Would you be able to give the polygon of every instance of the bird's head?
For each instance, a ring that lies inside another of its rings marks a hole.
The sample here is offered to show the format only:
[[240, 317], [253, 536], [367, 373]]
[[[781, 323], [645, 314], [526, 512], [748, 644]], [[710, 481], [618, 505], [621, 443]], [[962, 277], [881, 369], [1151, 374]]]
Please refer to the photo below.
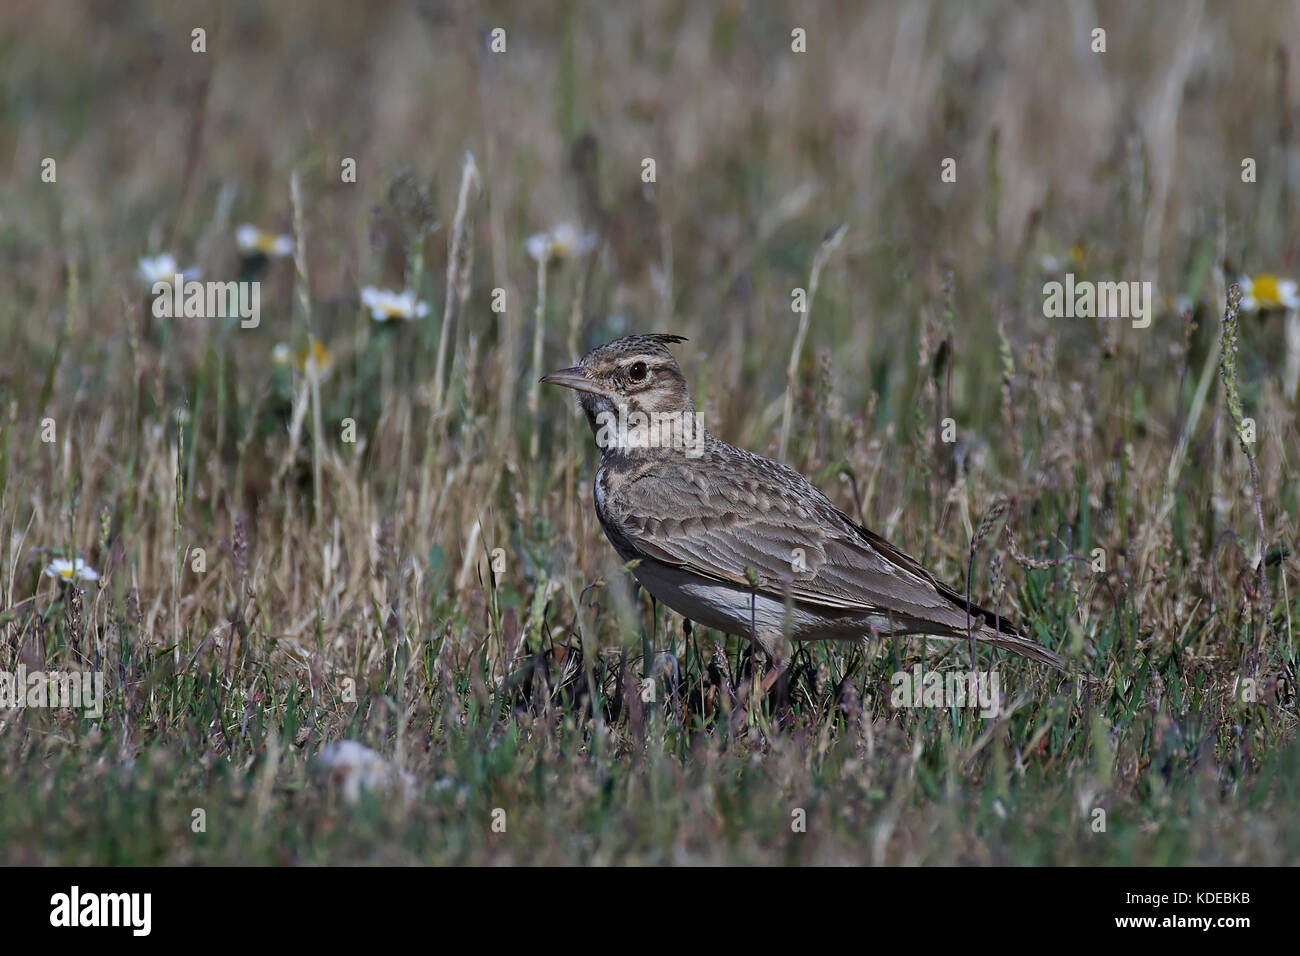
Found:
[[630, 422], [635, 429], [643, 414], [648, 422], [676, 419], [696, 421], [695, 409], [684, 377], [667, 346], [685, 340], [683, 336], [664, 334], [636, 334], [623, 337], [592, 349], [576, 365], [547, 374], [540, 381], [574, 389], [601, 448], [609, 450], [609, 445], [602, 438], [602, 426], [607, 430], [611, 422]]

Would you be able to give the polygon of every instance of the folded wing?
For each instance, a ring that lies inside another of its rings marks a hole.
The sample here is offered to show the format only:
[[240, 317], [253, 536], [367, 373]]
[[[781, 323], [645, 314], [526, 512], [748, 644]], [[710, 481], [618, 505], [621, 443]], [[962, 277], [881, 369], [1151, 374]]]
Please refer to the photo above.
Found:
[[[711, 469], [711, 478], [683, 463], [678, 474], [656, 472], [638, 477], [623, 493], [621, 529], [643, 554], [665, 564], [781, 599], [790, 598], [832, 610], [892, 613], [947, 630], [964, 631], [968, 617], [964, 599], [938, 581], [910, 557], [849, 519], [797, 472], [755, 456], [746, 456], [745, 468]], [[669, 517], [638, 514], [629, 501], [675, 501], [675, 513]], [[972, 607], [977, 621], [986, 613]]]

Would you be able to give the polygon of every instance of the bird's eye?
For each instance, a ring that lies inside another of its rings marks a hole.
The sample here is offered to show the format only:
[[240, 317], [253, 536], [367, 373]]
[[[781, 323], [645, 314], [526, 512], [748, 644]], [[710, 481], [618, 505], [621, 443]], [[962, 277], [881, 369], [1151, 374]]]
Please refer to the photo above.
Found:
[[636, 382], [642, 382], [648, 377], [648, 369], [646, 363], [638, 361], [629, 366], [628, 374], [631, 381]]

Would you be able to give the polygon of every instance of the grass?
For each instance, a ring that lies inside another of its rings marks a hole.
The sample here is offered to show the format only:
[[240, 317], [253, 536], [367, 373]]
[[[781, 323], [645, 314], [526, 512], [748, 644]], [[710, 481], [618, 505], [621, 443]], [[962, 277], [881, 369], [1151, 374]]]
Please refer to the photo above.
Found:
[[[1300, 434], [1282, 380], [1282, 316], [1229, 310], [1229, 286], [1240, 272], [1296, 274], [1296, 190], [1285, 174], [1298, 85], [1280, 37], [1300, 35], [1292, 5], [1246, 4], [1241, 15], [1097, 5], [1110, 49], [1099, 56], [1067, 11], [875, 5], [858, 12], [662, 2], [614, 12], [576, 0], [549, 14], [530, 5], [225, 6], [219, 18], [186, 6], [134, 4], [107, 16], [56, 3], [2, 11], [0, 146], [13, 165], [0, 190], [0, 531], [0, 670], [98, 670], [106, 680], [103, 717], [68, 709], [0, 710], [0, 863], [532, 863], [1231, 864], [1300, 862], [1295, 623], [1300, 614]], [[919, 640], [800, 647], [785, 721], [766, 708], [733, 719], [756, 663], [744, 641], [695, 629], [633, 589], [590, 508], [595, 449], [569, 398], [531, 384], [587, 347], [633, 329], [690, 335], [677, 351], [710, 431], [803, 469], [843, 508], [1101, 679], [1087, 690], [1016, 658], [979, 651], [978, 667], [997, 667], [1009, 710], [991, 721], [966, 708], [901, 708], [890, 699], [897, 671], [968, 668], [967, 647]], [[153, 319], [135, 261], [164, 250], [210, 279], [261, 278], [262, 318], [255, 330], [230, 319]], [[1042, 284], [1069, 270], [1079, 278], [1154, 282], [1154, 322], [1044, 318]], [[341, 739], [361, 740], [411, 776], [412, 788], [344, 798], [320, 751]], [[601, 250], [539, 270], [523, 240], [567, 220], [600, 232]], [[363, 285], [414, 290], [431, 308], [419, 321], [379, 325], [358, 304]], [[232, 236], [241, 221], [294, 236], [293, 257], [241, 261]], [[80, 555], [101, 577], [74, 588], [41, 573], [54, 557]], [[272, 357], [315, 340], [332, 356], [323, 374]], [[789, 311], [796, 286], [817, 295], [810, 313]], [[1242, 155], [1260, 160], [1259, 182], [1240, 182]], [[789, 52], [794, 24], [807, 29], [809, 53]], [[489, 53], [489, 29], [507, 28], [507, 52]], [[57, 182], [39, 180], [44, 156], [57, 159]], [[207, 53], [191, 52], [194, 27], [207, 28]], [[956, 158], [957, 182], [940, 181], [943, 158]]]

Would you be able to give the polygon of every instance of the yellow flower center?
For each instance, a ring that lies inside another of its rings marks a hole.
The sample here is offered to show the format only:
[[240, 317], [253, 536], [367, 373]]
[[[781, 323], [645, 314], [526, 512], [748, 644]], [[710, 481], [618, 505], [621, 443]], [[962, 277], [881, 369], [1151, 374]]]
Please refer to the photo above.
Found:
[[1252, 278], [1251, 282], [1252, 288], [1250, 293], [1261, 306], [1274, 306], [1280, 304], [1280, 294], [1278, 277], [1272, 274], [1263, 274]]
[[305, 372], [310, 362], [317, 369], [323, 371], [332, 365], [332, 355], [320, 340], [312, 339], [309, 346], [300, 350], [297, 357], [299, 370]]

